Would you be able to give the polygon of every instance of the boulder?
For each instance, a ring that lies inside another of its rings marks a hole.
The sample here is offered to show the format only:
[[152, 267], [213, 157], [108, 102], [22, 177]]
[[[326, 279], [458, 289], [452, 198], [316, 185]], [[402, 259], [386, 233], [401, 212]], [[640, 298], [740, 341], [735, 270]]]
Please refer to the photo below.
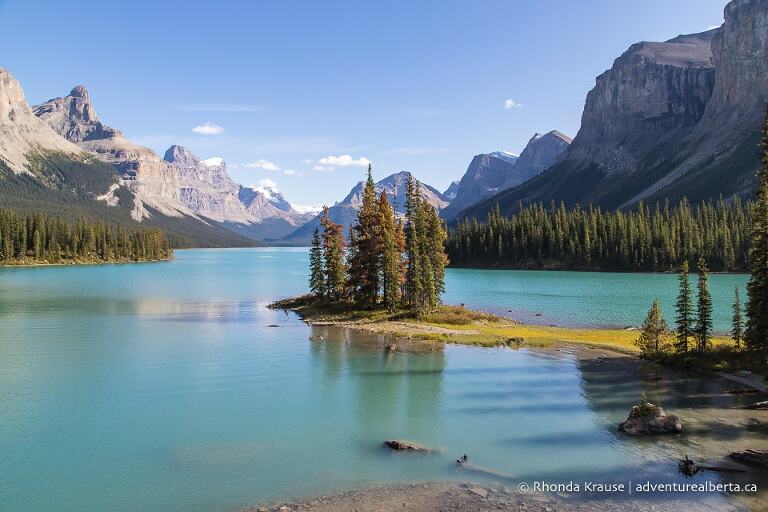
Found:
[[426, 453], [434, 451], [427, 447], [422, 446], [417, 444], [406, 441], [398, 440], [388, 440], [384, 442], [385, 446], [395, 451], [400, 451], [417, 452]]
[[660, 407], [645, 401], [641, 401], [641, 403], [633, 407], [628, 417], [624, 422], [620, 423], [618, 429], [622, 432], [633, 435], [642, 435], [672, 433], [678, 433], [682, 432], [682, 426], [677, 416], [666, 412]]

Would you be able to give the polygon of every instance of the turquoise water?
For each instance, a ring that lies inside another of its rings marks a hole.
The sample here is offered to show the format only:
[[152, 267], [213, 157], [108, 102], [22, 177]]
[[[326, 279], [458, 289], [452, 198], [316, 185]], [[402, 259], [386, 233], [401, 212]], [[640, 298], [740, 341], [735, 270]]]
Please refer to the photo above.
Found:
[[[131, 265], [0, 269], [0, 511], [78, 512], [115, 511], [235, 511], [248, 504], [386, 482], [475, 478], [457, 471], [453, 460], [467, 452], [475, 463], [521, 478], [641, 477], [675, 479], [673, 455], [680, 454], [617, 436], [615, 426], [644, 388], [671, 406], [685, 407], [686, 383], [722, 394], [719, 383], [676, 375], [672, 386], [661, 385], [656, 371], [650, 378], [636, 361], [622, 371], [619, 386], [607, 367], [578, 361], [572, 354], [413, 344], [406, 352], [386, 353], [386, 338], [332, 328], [309, 328], [293, 315], [265, 309], [271, 300], [305, 291], [307, 255], [305, 249], [179, 250], [175, 262]], [[544, 322], [638, 324], [652, 295], [674, 296], [674, 276], [450, 270], [446, 300], [528, 315], [546, 311]], [[393, 455], [380, 447], [386, 438], [408, 438], [444, 450], [432, 456]], [[718, 327], [726, 326], [725, 297], [734, 284], [744, 285], [744, 276], [712, 276]], [[323, 336], [323, 343], [308, 341], [311, 335]]]

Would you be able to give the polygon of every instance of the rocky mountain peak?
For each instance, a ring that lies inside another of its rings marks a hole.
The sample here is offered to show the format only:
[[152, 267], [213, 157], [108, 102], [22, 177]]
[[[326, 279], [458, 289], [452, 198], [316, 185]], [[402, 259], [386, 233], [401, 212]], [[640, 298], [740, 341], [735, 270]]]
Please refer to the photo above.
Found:
[[42, 119], [58, 133], [73, 143], [79, 143], [84, 141], [108, 139], [118, 136], [120, 132], [102, 124], [96, 113], [89, 93], [84, 85], [77, 85], [71, 90], [70, 94], [62, 98], [54, 98], [33, 108], [35, 115]]
[[196, 166], [201, 164], [201, 160], [188, 149], [180, 145], [171, 145], [165, 153], [164, 158], [165, 161], [185, 166]]

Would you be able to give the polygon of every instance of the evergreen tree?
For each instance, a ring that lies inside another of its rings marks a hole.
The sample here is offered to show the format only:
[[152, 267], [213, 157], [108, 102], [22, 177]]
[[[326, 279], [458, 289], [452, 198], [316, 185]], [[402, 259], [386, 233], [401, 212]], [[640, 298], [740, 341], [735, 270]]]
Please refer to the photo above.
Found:
[[366, 183], [363, 190], [362, 204], [358, 212], [357, 221], [353, 228], [355, 232], [354, 237], [350, 242], [352, 252], [349, 261], [350, 268], [356, 271], [350, 275], [353, 287], [353, 297], [359, 304], [373, 307], [378, 303], [382, 258], [382, 235], [379, 228], [381, 223], [371, 166], [369, 163]]
[[697, 268], [698, 278], [698, 294], [696, 322], [694, 328], [694, 333], [697, 343], [697, 348], [699, 353], [703, 353], [706, 349], [710, 337], [712, 326], [712, 301], [708, 286], [708, 269], [704, 257], [699, 257]]
[[751, 235], [751, 243], [749, 251], [749, 268], [751, 276], [747, 286], [748, 299], [746, 309], [747, 320], [746, 325], [745, 341], [747, 346], [752, 349], [761, 351], [764, 358], [768, 353], [768, 112], [767, 110], [762, 141], [762, 166], [758, 174], [759, 185]]
[[672, 337], [662, 311], [660, 301], [656, 298], [644, 321], [638, 338], [634, 343], [640, 348], [642, 357], [649, 357], [665, 351], [671, 342]]
[[383, 302], [389, 311], [395, 311], [400, 303], [403, 265], [402, 258], [403, 247], [401, 238], [398, 232], [398, 226], [393, 211], [388, 201], [386, 191], [382, 191], [378, 201], [379, 217], [381, 221], [381, 231], [383, 235], [382, 264], [382, 273], [381, 277]]
[[739, 347], [743, 338], [743, 329], [742, 310], [739, 289], [735, 286], [734, 293], [733, 313], [732, 322], [732, 327], [731, 334], [737, 348]]
[[421, 308], [420, 300], [423, 294], [422, 271], [423, 258], [421, 253], [422, 245], [420, 238], [419, 223], [421, 198], [412, 175], [408, 174], [406, 186], [406, 219], [405, 223], [406, 267], [405, 300], [408, 306], [414, 312]]
[[689, 276], [689, 266], [686, 259], [681, 265], [679, 277], [679, 292], [676, 304], [676, 336], [677, 340], [676, 347], [678, 353], [685, 353], [688, 349], [688, 341], [691, 333], [691, 329], [693, 309]]
[[345, 242], [341, 226], [330, 219], [328, 207], [324, 207], [321, 219], [321, 224], [323, 228], [322, 243], [323, 241], [323, 259], [325, 267], [324, 271], [325, 277], [325, 291], [324, 295], [329, 299], [337, 301], [345, 297], [345, 286], [346, 268], [344, 257]]
[[319, 228], [314, 229], [309, 257], [310, 261], [310, 278], [309, 282], [310, 288], [310, 292], [317, 297], [323, 296], [325, 289], [325, 278], [324, 271], [323, 250], [319, 232]]

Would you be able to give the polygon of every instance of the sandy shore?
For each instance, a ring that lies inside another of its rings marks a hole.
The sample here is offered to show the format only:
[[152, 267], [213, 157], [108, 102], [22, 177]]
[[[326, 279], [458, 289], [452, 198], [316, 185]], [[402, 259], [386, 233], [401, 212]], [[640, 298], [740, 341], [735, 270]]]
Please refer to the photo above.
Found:
[[490, 487], [479, 484], [446, 482], [432, 483], [406, 484], [369, 488], [293, 502], [268, 504], [246, 508], [243, 512], [276, 512], [299, 511], [330, 512], [383, 512], [396, 511], [429, 512], [447, 511], [460, 512], [495, 511], [548, 512], [676, 512], [686, 511], [707, 512], [741, 512], [749, 509], [734, 503], [724, 503], [718, 499], [707, 502], [692, 503], [689, 499], [668, 499], [648, 501], [643, 500], [603, 498], [595, 499], [547, 494], [522, 494], [508, 487]]

